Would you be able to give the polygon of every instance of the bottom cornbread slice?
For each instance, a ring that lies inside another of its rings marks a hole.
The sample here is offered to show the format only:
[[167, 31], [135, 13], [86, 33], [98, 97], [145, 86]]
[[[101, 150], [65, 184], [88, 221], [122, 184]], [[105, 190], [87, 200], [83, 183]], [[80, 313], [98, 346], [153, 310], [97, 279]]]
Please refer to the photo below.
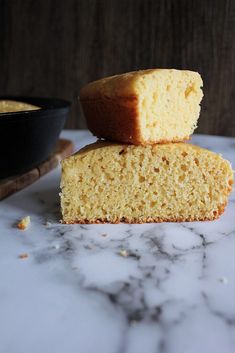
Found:
[[231, 165], [219, 155], [191, 144], [175, 143], [141, 146], [128, 145], [99, 141], [85, 147], [75, 154], [62, 161], [61, 200], [63, 223], [100, 223], [105, 222], [116, 223], [120, 222], [133, 223], [156, 222], [170, 221], [174, 222], [183, 221], [210, 220], [216, 219], [223, 212], [228, 200], [228, 196], [232, 190], [233, 176]]

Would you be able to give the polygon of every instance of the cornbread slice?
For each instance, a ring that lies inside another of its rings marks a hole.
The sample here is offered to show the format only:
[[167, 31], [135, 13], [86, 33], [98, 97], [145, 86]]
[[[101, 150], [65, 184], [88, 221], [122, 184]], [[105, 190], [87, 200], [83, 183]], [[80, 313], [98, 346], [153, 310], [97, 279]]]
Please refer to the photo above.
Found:
[[230, 163], [217, 154], [190, 144], [176, 143], [141, 146], [118, 144], [102, 141], [87, 146], [74, 155], [64, 159], [62, 163], [61, 198], [61, 206], [64, 223], [97, 223], [106, 222], [115, 223], [122, 222], [133, 223], [175, 221], [211, 220], [218, 218], [226, 206], [228, 196], [232, 189], [233, 179], [233, 174]]
[[203, 94], [200, 88], [203, 84], [201, 77], [197, 72], [171, 69], [149, 69], [151, 70], [138, 71], [109, 77], [90, 83], [81, 90], [80, 95], [80, 99], [87, 122], [89, 128], [93, 134], [100, 138], [104, 138], [115, 141], [140, 145], [160, 143], [188, 140], [196, 127], [200, 111], [200, 104]]
[[31, 220], [30, 221], [30, 216], [27, 216], [25, 217], [18, 222], [17, 227], [21, 230], [25, 230], [29, 227]]

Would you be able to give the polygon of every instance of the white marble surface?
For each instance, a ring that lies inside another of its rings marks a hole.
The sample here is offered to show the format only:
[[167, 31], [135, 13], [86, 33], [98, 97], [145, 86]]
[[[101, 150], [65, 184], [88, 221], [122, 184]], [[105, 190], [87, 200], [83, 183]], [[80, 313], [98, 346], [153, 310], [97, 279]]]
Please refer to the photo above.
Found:
[[[89, 353], [93, 352], [108, 353], [234, 353], [235, 347], [235, 195], [233, 194], [224, 215], [218, 221], [193, 223], [132, 225], [63, 225], [59, 223], [59, 209], [58, 190], [60, 171], [57, 169], [26, 189], [1, 202], [0, 207], [0, 353]], [[197, 135], [193, 138], [193, 142], [222, 154], [235, 165], [235, 139]], [[63, 136], [73, 138], [77, 148], [95, 140], [89, 133], [83, 132], [64, 132]], [[16, 221], [26, 215], [30, 215], [32, 223], [27, 231], [16, 230]], [[28, 253], [29, 257], [23, 260], [17, 257], [22, 253]]]

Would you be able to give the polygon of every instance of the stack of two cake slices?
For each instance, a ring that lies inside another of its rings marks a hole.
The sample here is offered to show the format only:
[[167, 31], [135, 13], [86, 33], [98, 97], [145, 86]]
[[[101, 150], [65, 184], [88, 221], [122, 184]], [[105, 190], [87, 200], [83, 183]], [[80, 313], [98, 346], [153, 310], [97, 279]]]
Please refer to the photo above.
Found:
[[233, 182], [233, 174], [230, 163], [215, 153], [181, 141], [188, 140], [196, 127], [200, 111], [200, 103], [203, 95], [201, 90], [202, 82], [200, 75], [196, 72], [164, 69], [157, 69], [133, 72], [106, 78], [89, 84], [82, 89], [80, 98], [89, 129], [96, 136], [104, 139], [86, 147], [62, 162], [61, 201], [63, 223], [94, 223], [107, 222], [116, 223], [120, 222], [135, 223], [173, 221], [211, 220], [218, 218], [225, 208]]

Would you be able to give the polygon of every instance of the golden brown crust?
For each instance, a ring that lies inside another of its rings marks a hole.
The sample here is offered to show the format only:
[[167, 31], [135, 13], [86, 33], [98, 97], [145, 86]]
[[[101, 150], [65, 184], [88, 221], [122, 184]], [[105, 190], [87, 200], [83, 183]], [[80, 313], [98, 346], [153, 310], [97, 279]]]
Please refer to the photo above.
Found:
[[182, 142], [190, 139], [189, 135], [182, 138], [175, 137], [175, 138], [167, 140], [167, 139], [155, 141], [154, 142], [143, 140], [141, 137], [138, 115], [138, 106], [137, 97], [133, 96], [134, 97], [119, 97], [116, 99], [105, 98], [93, 99], [80, 99], [83, 110], [86, 117], [88, 128], [93, 134], [99, 138], [105, 138], [112, 141], [128, 143], [136, 145], [146, 145], [156, 143], [156, 142], [160, 144], [171, 142]]
[[102, 224], [106, 223], [115, 224], [123, 223], [132, 224], [155, 223], [172, 222], [177, 222], [175, 223], [184, 222], [205, 221], [212, 221], [218, 219], [224, 212], [226, 205], [227, 207], [227, 202], [218, 207], [218, 210], [213, 212], [213, 216], [211, 217], [191, 217], [183, 218], [185, 217], [177, 218], [173, 218], [175, 217], [169, 218], [150, 217], [143, 219], [128, 219], [124, 217], [117, 219], [116, 220], [111, 222], [104, 218], [105, 219], [99, 219], [92, 221], [86, 220], [86, 219], [78, 221], [62, 221], [63, 224]]
[[81, 89], [80, 93], [80, 97], [83, 99], [99, 98], [104, 97], [123, 97], [121, 96], [129, 97], [139, 91], [136, 85], [139, 79], [147, 78], [148, 76], [157, 77], [157, 76], [166, 77], [169, 75], [175, 78], [181, 77], [181, 79], [190, 76], [190, 79], [194, 81], [194, 80], [199, 81], [199, 85], [203, 87], [203, 83], [200, 74], [196, 72], [185, 70], [154, 68], [156, 69], [151, 69], [134, 71], [116, 75], [102, 78], [95, 81], [89, 83]]
[[83, 108], [84, 114], [86, 117], [88, 128], [93, 134], [99, 138], [104, 138], [115, 141], [120, 141], [128, 143], [138, 144], [141, 142], [140, 135], [140, 129], [138, 125], [137, 114], [138, 116], [137, 107], [137, 97], [127, 98], [124, 97], [119, 99], [113, 99], [85, 100], [81, 99], [81, 103]]

